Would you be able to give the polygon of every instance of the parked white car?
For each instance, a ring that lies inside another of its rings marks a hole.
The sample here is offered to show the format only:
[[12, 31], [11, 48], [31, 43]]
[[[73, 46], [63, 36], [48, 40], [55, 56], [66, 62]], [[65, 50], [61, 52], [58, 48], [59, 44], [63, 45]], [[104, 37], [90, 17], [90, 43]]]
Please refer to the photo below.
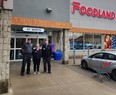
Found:
[[96, 53], [89, 56], [86, 56], [82, 58], [81, 63], [82, 68], [85, 69], [90, 68], [96, 71], [96, 70], [100, 70], [107, 73], [111, 75], [111, 76], [116, 82], [116, 51], [111, 51], [113, 52], [109, 51], [103, 51]]

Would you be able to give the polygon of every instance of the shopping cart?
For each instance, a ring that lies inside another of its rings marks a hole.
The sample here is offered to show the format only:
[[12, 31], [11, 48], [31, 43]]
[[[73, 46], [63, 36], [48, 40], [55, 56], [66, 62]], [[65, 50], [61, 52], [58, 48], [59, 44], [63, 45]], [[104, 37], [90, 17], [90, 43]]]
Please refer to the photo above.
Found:
[[108, 72], [108, 71], [110, 67], [111, 63], [112, 62], [102, 62], [104, 63], [100, 64], [101, 66], [100, 70], [99, 68], [94, 68], [92, 69], [96, 71], [96, 73], [93, 73], [94, 78], [99, 78], [101, 83], [103, 82], [103, 78], [106, 77], [107, 77], [110, 82], [111, 80], [110, 76]]

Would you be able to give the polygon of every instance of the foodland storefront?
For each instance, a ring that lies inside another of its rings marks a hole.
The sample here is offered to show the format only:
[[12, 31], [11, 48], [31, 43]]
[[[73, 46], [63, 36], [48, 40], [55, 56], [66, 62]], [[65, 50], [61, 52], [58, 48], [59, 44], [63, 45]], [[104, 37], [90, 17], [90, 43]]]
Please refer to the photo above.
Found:
[[91, 52], [92, 53], [103, 50], [115, 50], [116, 48], [116, 9], [115, 5], [116, 1], [114, 0], [111, 1], [107, 0], [106, 1], [102, 0], [92, 1], [94, 0], [71, 0], [70, 3], [70, 23], [72, 23], [72, 27], [69, 34], [70, 52], [70, 56], [73, 56], [74, 53], [73, 52], [74, 48], [76, 51], [76, 56], [79, 56], [88, 55], [88, 50], [90, 55]]
[[[36, 19], [20, 17], [14, 16], [12, 19], [12, 32], [13, 30], [11, 41], [11, 53], [10, 57], [11, 61], [21, 60], [20, 56], [20, 52], [19, 52], [23, 43], [25, 42], [27, 38], [32, 38], [32, 42], [34, 43], [38, 43], [42, 44], [42, 43], [44, 39], [48, 39], [50, 43], [54, 43], [56, 47], [55, 50], [59, 50], [64, 51], [62, 50], [67, 50], [69, 51], [65, 52], [66, 56], [72, 57], [74, 54], [73, 49], [73, 43], [76, 51], [76, 55], [79, 56], [87, 55], [88, 53], [88, 47], [91, 54], [92, 53], [103, 50], [103, 49], [110, 50], [115, 50], [116, 48], [116, 36], [115, 38], [116, 30], [116, 10], [115, 5], [116, 1], [114, 0], [110, 1], [108, 0], [104, 2], [104, 0], [99, 0], [95, 1], [91, 0], [88, 1], [84, 0], [70, 0], [70, 16], [69, 23], [56, 21], [48, 20]], [[34, 30], [35, 29], [41, 28], [44, 29], [44, 32], [40, 33], [41, 32], [32, 31], [28, 31], [22, 30], [27, 27]], [[63, 32], [63, 31], [69, 29], [70, 29], [70, 32], [67, 31], [64, 35]], [[63, 38], [63, 35], [68, 36], [68, 40], [66, 36]], [[65, 41], [67, 43], [62, 42], [64, 41], [63, 39], [65, 39]], [[104, 3], [104, 7], [103, 5]], [[63, 46], [64, 44], [64, 48]]]
[[[11, 41], [10, 58], [11, 61], [21, 61], [22, 58], [21, 53], [21, 48], [24, 43], [25, 43], [28, 38], [31, 38], [32, 40], [33, 45], [37, 44], [38, 43], [39, 43], [41, 47], [46, 39], [48, 40], [50, 44], [54, 44], [55, 46], [55, 50], [53, 51], [59, 50], [63, 51], [63, 47], [67, 47], [62, 43], [65, 43], [66, 39], [65, 40], [66, 36], [65, 35], [67, 31], [71, 28], [71, 24], [69, 23], [60, 22], [56, 21], [45, 20], [29, 18], [18, 17], [14, 17], [13, 15], [12, 20], [12, 28]], [[65, 56], [65, 53], [64, 54]]]

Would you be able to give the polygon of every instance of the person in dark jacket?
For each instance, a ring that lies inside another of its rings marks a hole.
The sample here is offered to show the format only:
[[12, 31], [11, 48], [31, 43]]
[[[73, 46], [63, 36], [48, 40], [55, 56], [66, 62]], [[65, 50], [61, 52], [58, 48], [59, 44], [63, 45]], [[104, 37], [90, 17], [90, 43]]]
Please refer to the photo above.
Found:
[[48, 41], [46, 39], [45, 43], [46, 44], [42, 46], [42, 51], [43, 63], [44, 69], [43, 73], [45, 73], [47, 71], [46, 64], [48, 65], [48, 73], [51, 74], [51, 58], [52, 50], [50, 46], [49, 44], [48, 46]]
[[39, 47], [39, 44], [37, 44], [35, 48], [35, 50], [34, 48], [32, 54], [33, 56], [34, 69], [34, 74], [37, 74], [35, 73], [40, 74], [39, 70], [40, 66], [41, 56], [42, 55], [41, 50]]
[[24, 76], [25, 71], [25, 67], [27, 63], [27, 72], [25, 73], [30, 74], [30, 65], [31, 61], [32, 51], [33, 45], [32, 47], [31, 39], [29, 38], [26, 43], [22, 46], [22, 52], [23, 58], [21, 70], [21, 76]]

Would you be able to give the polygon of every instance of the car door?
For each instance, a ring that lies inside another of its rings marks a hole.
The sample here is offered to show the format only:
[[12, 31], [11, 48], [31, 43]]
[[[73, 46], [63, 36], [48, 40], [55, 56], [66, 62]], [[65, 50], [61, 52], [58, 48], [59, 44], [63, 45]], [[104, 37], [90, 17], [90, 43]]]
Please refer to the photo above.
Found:
[[114, 62], [115, 64], [116, 56], [115, 55], [108, 53], [104, 53], [102, 63], [102, 70], [107, 73], [109, 73], [110, 69], [110, 67]]
[[92, 56], [92, 59], [90, 63], [91, 63], [91, 68], [95, 70], [97, 69], [101, 69], [102, 59], [103, 55], [102, 51], [101, 53], [97, 53]]

